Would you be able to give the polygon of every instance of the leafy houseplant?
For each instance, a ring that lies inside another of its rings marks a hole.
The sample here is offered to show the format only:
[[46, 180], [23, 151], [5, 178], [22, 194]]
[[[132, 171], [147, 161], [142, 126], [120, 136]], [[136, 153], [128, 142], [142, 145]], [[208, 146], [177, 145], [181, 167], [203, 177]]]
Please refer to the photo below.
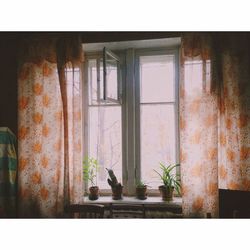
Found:
[[92, 200], [97, 200], [99, 197], [99, 188], [97, 185], [97, 178], [96, 180], [98, 169], [99, 171], [99, 165], [96, 159], [95, 159], [91, 157], [86, 157], [83, 162], [83, 173], [84, 181], [88, 182], [89, 181], [90, 181], [91, 185], [89, 188], [89, 199]]
[[162, 173], [161, 175], [158, 171], [154, 170], [160, 177], [163, 183], [163, 185], [159, 186], [159, 189], [162, 196], [162, 199], [166, 201], [170, 201], [173, 200], [173, 193], [174, 189], [176, 190], [179, 195], [180, 193], [180, 181], [181, 180], [177, 179], [178, 175], [171, 172], [178, 166], [180, 166], [180, 164], [175, 164], [173, 165], [171, 164], [167, 166], [163, 165], [165, 164], [160, 163], [160, 167], [162, 171]]
[[112, 196], [113, 200], [117, 200], [122, 199], [122, 193], [123, 187], [120, 182], [119, 184], [117, 180], [117, 179], [112, 169], [108, 169], [106, 168], [107, 172], [108, 170], [109, 178], [107, 180], [109, 185], [111, 186], [112, 192]]
[[141, 200], [143, 200], [147, 199], [147, 186], [144, 181], [139, 180], [138, 182], [137, 180], [136, 187], [136, 197]]

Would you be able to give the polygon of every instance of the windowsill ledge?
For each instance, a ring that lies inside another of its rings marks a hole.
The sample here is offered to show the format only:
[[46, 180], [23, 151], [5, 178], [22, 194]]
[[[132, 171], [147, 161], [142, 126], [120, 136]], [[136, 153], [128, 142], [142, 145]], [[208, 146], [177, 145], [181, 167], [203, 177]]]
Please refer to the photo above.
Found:
[[145, 200], [140, 200], [134, 197], [123, 196], [123, 199], [119, 200], [113, 200], [111, 196], [102, 196], [97, 200], [93, 201], [88, 199], [88, 197], [84, 197], [84, 204], [100, 204], [105, 206], [106, 213], [105, 218], [182, 218], [182, 197], [174, 197], [172, 201], [163, 201], [161, 197], [149, 197]]
[[180, 197], [174, 197], [172, 201], [163, 201], [161, 197], [148, 197], [148, 198], [144, 200], [140, 200], [134, 197], [123, 196], [123, 199], [119, 200], [113, 200], [111, 196], [102, 196], [104, 197], [99, 197], [99, 199], [93, 201], [88, 199], [88, 197], [84, 197], [84, 203], [95, 204], [102, 204], [106, 205], [113, 204], [122, 204], [141, 205], [151, 205], [168, 206], [173, 207], [171, 206], [181, 207], [182, 205], [182, 198]]

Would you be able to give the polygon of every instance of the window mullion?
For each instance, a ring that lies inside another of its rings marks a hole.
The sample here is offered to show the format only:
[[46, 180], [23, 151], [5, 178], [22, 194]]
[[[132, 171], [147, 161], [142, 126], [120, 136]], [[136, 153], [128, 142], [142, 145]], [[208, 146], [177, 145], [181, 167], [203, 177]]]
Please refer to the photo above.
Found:
[[136, 158], [136, 154], [135, 150], [136, 146], [136, 142], [135, 135], [136, 137], [135, 124], [135, 76], [134, 71], [135, 62], [134, 53], [134, 49], [128, 49], [126, 53], [126, 79], [125, 83], [126, 89], [125, 103], [126, 109], [126, 125], [127, 123], [126, 130], [126, 165], [123, 170], [127, 172], [127, 178], [126, 183], [125, 190], [128, 195], [133, 195], [135, 192], [135, 176]]
[[141, 151], [140, 146], [141, 148], [141, 143], [140, 124], [140, 74], [139, 61], [139, 57], [140, 56], [136, 55], [135, 64], [135, 82], [136, 80], [135, 89], [135, 134], [136, 145], [135, 150], [136, 159], [136, 164], [135, 169], [136, 167], [136, 172], [135, 181], [137, 180], [141, 180]]
[[100, 80], [101, 82], [100, 78], [101, 80], [100, 73], [100, 58], [98, 58], [97, 61], [97, 100], [99, 105], [101, 101], [100, 94], [100, 85], [101, 84]]
[[[180, 163], [180, 135], [179, 121], [180, 117], [179, 112], [179, 54], [177, 50], [175, 53], [174, 61], [175, 83], [175, 120], [176, 138], [176, 162], [179, 163]], [[176, 171], [177, 175], [179, 175], [180, 177], [181, 172], [180, 167], [177, 167]]]
[[150, 104], [159, 105], [174, 105], [177, 103], [175, 102], [141, 102], [140, 105], [152, 105]]

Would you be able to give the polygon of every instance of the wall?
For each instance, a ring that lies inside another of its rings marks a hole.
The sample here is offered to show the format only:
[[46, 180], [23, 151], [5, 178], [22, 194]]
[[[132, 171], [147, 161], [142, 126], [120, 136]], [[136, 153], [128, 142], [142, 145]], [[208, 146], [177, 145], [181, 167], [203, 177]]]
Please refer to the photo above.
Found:
[[17, 135], [17, 61], [16, 57], [17, 47], [17, 41], [15, 33], [0, 33], [0, 126], [9, 127]]

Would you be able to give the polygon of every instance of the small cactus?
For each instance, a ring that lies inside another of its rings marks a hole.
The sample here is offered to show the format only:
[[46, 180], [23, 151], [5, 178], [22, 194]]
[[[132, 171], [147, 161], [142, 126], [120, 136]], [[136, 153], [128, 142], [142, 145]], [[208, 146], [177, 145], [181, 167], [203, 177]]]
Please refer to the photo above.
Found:
[[107, 169], [106, 167], [106, 169], [108, 172], [110, 178], [107, 179], [108, 183], [111, 187], [112, 191], [112, 196], [113, 200], [118, 200], [122, 199], [122, 193], [123, 187], [120, 182], [119, 184], [117, 180], [117, 179], [112, 169]]
[[119, 184], [116, 177], [112, 169], [107, 169], [106, 167], [106, 169], [108, 172], [110, 178], [107, 179], [109, 185], [113, 188], [118, 187], [116, 186], [121, 186], [120, 182]]

